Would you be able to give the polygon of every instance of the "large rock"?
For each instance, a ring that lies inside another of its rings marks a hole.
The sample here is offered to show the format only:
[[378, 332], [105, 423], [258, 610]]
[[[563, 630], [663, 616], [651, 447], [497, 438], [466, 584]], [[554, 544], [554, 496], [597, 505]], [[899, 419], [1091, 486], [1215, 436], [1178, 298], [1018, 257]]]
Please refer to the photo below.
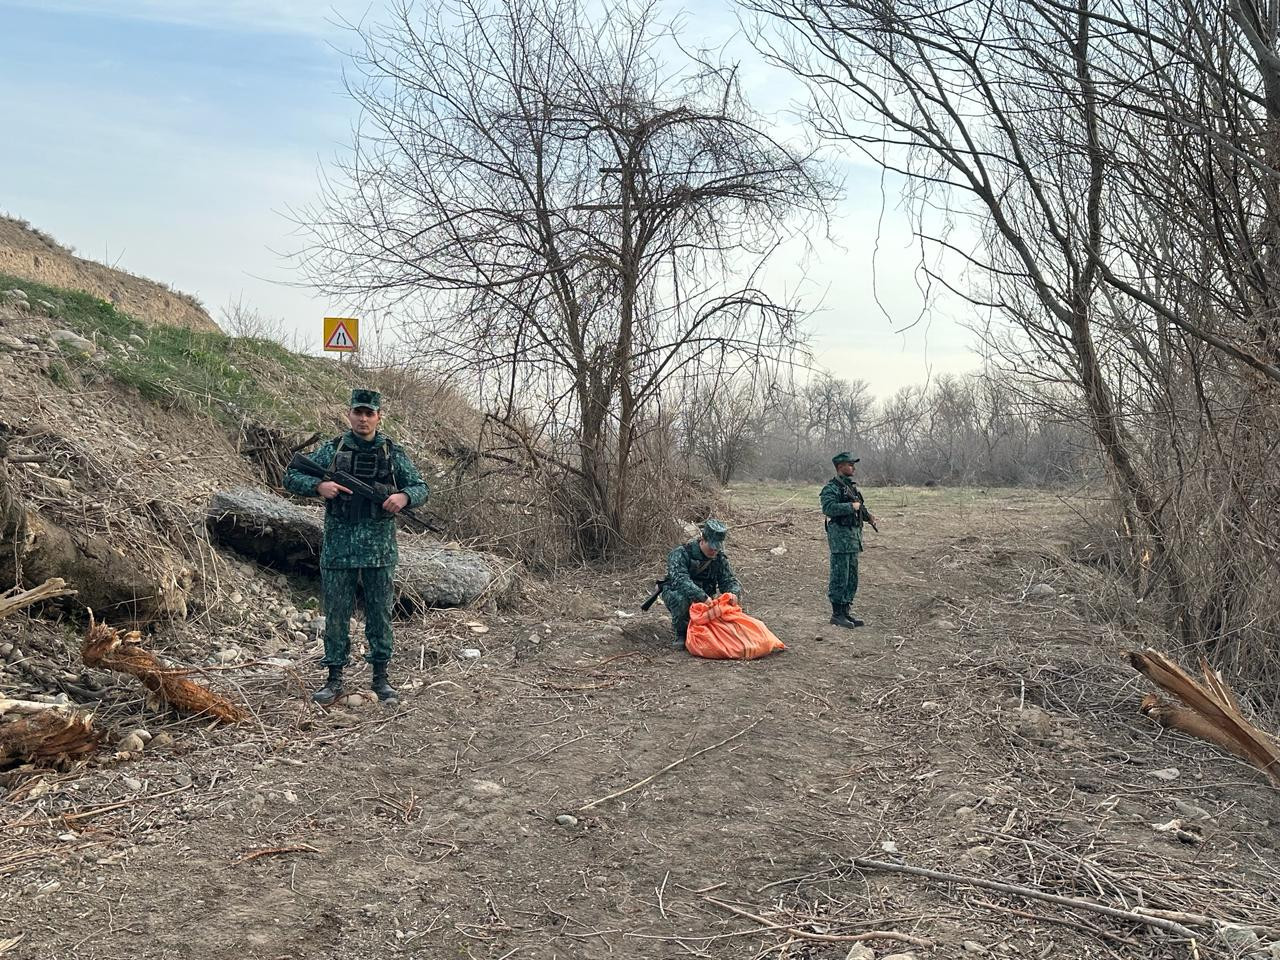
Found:
[[[217, 541], [274, 569], [319, 577], [319, 557], [323, 534], [322, 513], [305, 509], [280, 497], [257, 488], [241, 487], [213, 494], [207, 510], [207, 525]], [[467, 605], [479, 598], [502, 599], [513, 583], [503, 566], [482, 553], [444, 545], [425, 536], [408, 536], [401, 532], [396, 580], [398, 612], [407, 613], [422, 607], [454, 607]]]

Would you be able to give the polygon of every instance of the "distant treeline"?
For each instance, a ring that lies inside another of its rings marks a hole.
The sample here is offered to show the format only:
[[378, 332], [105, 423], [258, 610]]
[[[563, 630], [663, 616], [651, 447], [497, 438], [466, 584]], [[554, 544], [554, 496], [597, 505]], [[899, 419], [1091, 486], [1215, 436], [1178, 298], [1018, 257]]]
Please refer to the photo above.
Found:
[[695, 469], [704, 468], [722, 482], [747, 476], [786, 480], [817, 480], [831, 474], [831, 454], [846, 449], [860, 458], [859, 472], [880, 483], [1017, 485], [1062, 483], [1079, 480], [1098, 465], [1097, 451], [1086, 424], [1070, 413], [1074, 405], [1067, 396], [1048, 392], [1042, 384], [1031, 390], [1008, 374], [989, 371], [965, 376], [943, 376], [926, 385], [905, 387], [884, 400], [872, 397], [867, 383], [822, 376], [793, 389], [744, 382], [725, 386], [688, 404], [682, 420], [683, 450]]

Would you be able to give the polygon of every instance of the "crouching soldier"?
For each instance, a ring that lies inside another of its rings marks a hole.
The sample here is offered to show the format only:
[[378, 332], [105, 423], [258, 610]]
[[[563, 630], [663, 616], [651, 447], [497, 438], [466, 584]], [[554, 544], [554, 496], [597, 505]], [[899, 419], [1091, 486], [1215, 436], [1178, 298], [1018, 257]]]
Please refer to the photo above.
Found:
[[396, 691], [388, 684], [387, 669], [392, 653], [391, 615], [395, 566], [398, 558], [395, 514], [407, 507], [416, 507], [428, 500], [427, 486], [405, 452], [378, 430], [382, 421], [380, 393], [366, 389], [352, 389], [347, 417], [351, 430], [321, 446], [311, 457], [324, 468], [334, 467], [371, 484], [393, 490], [381, 504], [353, 495], [351, 490], [331, 480], [321, 480], [292, 468], [285, 473], [284, 487], [301, 496], [319, 496], [325, 500], [324, 533], [320, 560], [325, 618], [324, 663], [328, 668], [328, 680], [312, 697], [317, 703], [329, 705], [344, 693], [342, 674], [349, 661], [350, 643], [349, 633], [358, 584], [363, 588], [366, 623], [367, 659], [372, 669], [372, 689], [383, 702], [396, 699]]
[[733, 593], [741, 597], [741, 586], [723, 549], [727, 528], [723, 522], [710, 518], [701, 526], [701, 537], [674, 548], [668, 555], [666, 577], [662, 585], [661, 597], [671, 616], [674, 632], [673, 649], [684, 649], [690, 619], [689, 609], [694, 602], [705, 602], [717, 593]]

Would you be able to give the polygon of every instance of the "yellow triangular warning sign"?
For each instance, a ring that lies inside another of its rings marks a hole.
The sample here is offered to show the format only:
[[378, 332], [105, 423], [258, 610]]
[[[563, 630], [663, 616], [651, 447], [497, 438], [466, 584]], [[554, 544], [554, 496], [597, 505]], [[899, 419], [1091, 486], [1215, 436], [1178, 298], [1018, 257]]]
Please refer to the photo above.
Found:
[[358, 349], [359, 323], [357, 318], [326, 317], [324, 327], [325, 339], [323, 349], [327, 351], [354, 352]]

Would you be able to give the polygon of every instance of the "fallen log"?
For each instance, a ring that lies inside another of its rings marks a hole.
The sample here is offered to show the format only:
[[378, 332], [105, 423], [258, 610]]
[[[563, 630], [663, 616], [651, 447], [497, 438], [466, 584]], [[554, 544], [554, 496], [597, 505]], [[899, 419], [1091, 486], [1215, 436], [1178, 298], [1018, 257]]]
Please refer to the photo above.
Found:
[[165, 704], [186, 715], [211, 717], [231, 725], [245, 719], [244, 711], [227, 699], [186, 678], [183, 671], [163, 667], [151, 652], [143, 648], [141, 634], [136, 630], [125, 633], [102, 623], [93, 622], [91, 613], [91, 622], [82, 647], [82, 659], [87, 666], [125, 673], [138, 679]]
[[1129, 652], [1130, 663], [1163, 690], [1177, 697], [1185, 706], [1173, 705], [1153, 694], [1145, 696], [1139, 710], [1158, 723], [1218, 745], [1260, 769], [1276, 786], [1280, 786], [1280, 747], [1262, 731], [1243, 716], [1234, 693], [1202, 657], [1201, 664], [1204, 682], [1198, 681], [1157, 650]]
[[[323, 515], [265, 491], [247, 486], [214, 493], [206, 512], [206, 523], [215, 541], [278, 571], [320, 577], [319, 559], [323, 538]], [[508, 568], [497, 558], [472, 550], [444, 544], [425, 536], [401, 537], [395, 577], [396, 613], [407, 616], [425, 607], [463, 607], [482, 599], [501, 600], [514, 584]]]

